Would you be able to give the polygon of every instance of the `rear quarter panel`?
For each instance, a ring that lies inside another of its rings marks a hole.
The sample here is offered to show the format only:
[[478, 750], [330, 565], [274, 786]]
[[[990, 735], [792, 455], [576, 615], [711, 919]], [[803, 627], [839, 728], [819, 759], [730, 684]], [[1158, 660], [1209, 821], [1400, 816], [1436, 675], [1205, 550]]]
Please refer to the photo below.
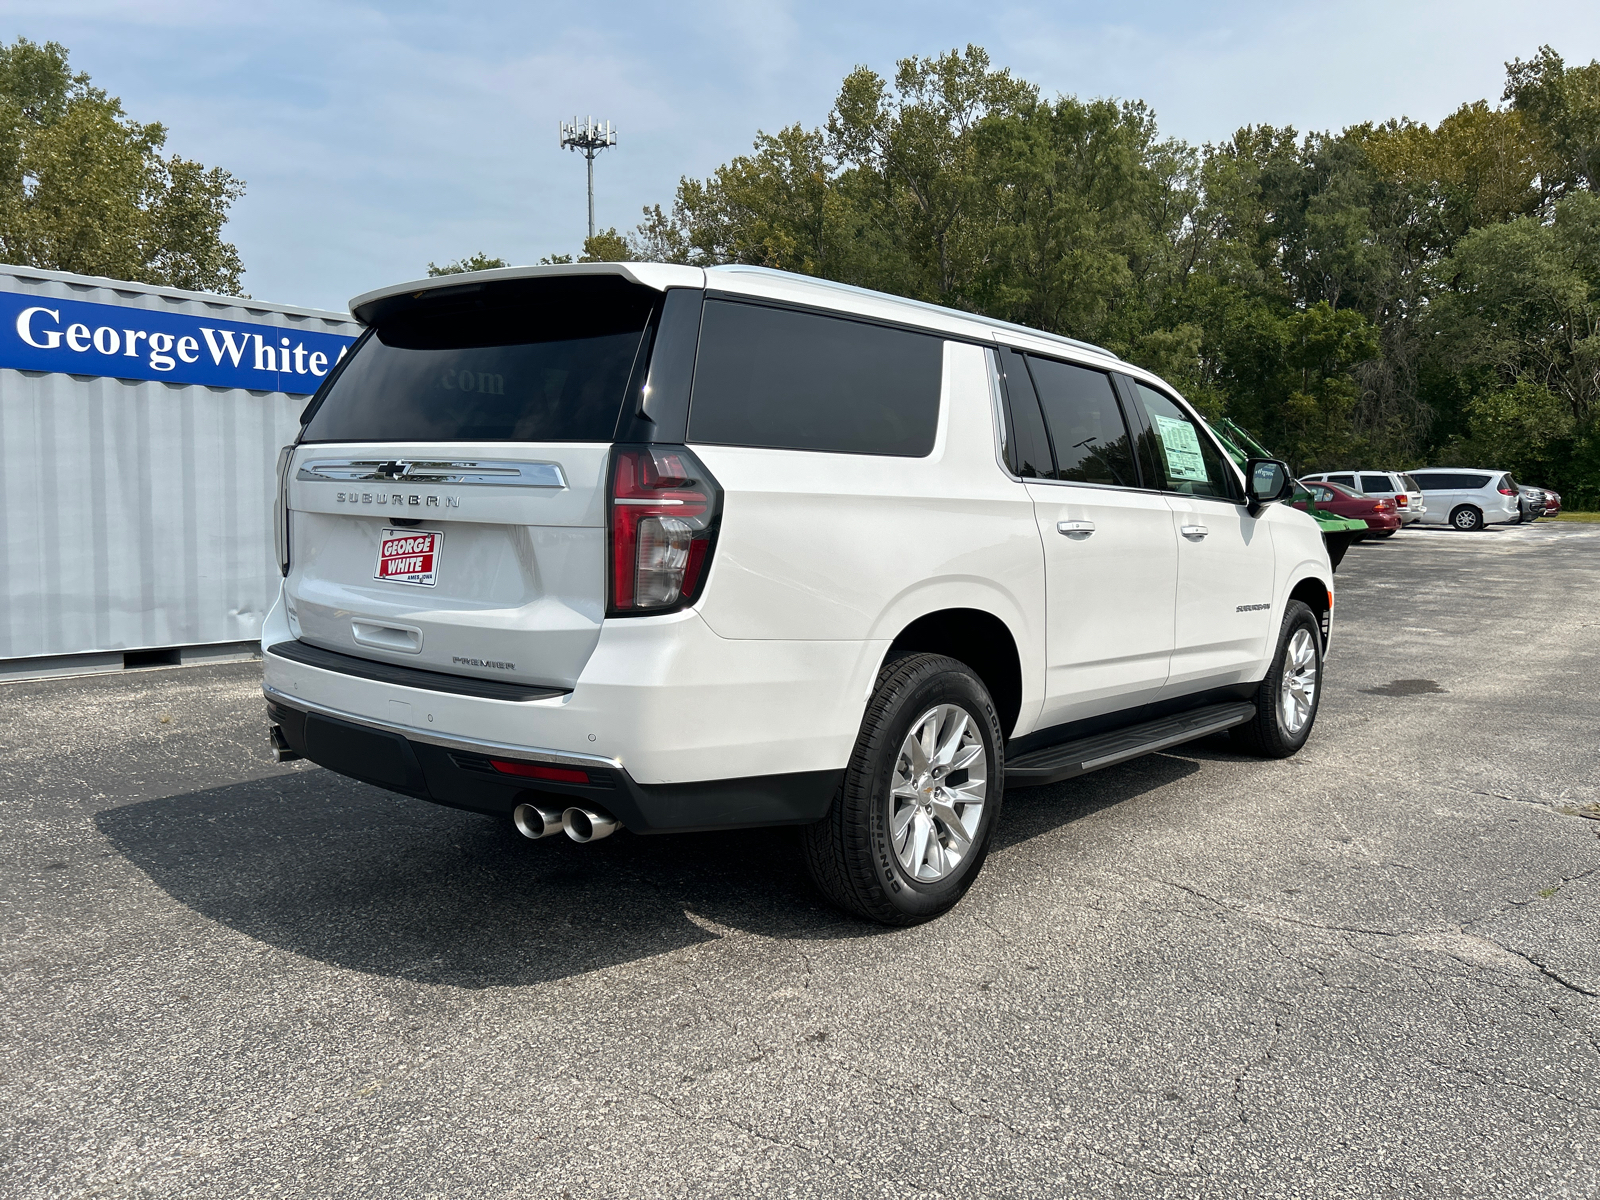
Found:
[[726, 491], [721, 529], [700, 611], [710, 629], [728, 639], [889, 642], [915, 618], [945, 608], [975, 608], [998, 616], [1014, 634], [1022, 664], [1024, 720], [1042, 696], [1044, 581], [1042, 549], [1027, 488], [1006, 476], [998, 464], [988, 361], [982, 346], [946, 341], [938, 432], [931, 454], [919, 459], [694, 444], [694, 448]]

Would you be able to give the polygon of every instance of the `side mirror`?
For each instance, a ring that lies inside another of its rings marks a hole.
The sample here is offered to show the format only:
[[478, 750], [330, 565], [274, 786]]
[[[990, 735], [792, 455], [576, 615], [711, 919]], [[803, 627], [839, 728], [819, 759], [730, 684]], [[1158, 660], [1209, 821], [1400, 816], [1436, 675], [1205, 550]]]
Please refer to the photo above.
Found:
[[1295, 482], [1288, 464], [1280, 460], [1264, 458], [1250, 458], [1245, 465], [1248, 492], [1247, 505], [1250, 515], [1255, 516], [1268, 504], [1291, 498], [1294, 492]]

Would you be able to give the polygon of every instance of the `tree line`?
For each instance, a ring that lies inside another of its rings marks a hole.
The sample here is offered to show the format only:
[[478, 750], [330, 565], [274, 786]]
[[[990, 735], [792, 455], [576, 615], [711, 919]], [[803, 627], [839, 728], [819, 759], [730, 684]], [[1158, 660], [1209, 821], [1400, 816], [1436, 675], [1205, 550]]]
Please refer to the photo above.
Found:
[[1433, 127], [1404, 118], [1302, 136], [1289, 127], [1246, 126], [1226, 142], [1197, 146], [1163, 136], [1144, 102], [1048, 97], [974, 48], [900, 61], [891, 82], [864, 66], [847, 75], [822, 128], [782, 128], [703, 179], [683, 178], [669, 207], [650, 206], [634, 232], [607, 231], [585, 244], [585, 258], [760, 264], [896, 293], [1096, 342], [1170, 380], [1207, 414], [1232, 416], [1302, 471], [1361, 465], [1398, 470], [1424, 464], [1499, 466], [1564, 493], [1568, 505], [1600, 506], [1600, 62], [1571, 68], [1550, 47], [1508, 65], [1502, 103], [1467, 102]]

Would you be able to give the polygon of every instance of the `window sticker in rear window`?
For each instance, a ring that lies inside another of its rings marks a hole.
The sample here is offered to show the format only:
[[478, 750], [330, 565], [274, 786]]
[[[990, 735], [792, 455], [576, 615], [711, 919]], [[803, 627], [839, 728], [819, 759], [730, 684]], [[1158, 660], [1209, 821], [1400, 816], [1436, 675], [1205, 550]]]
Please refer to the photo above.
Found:
[[1151, 413], [1164, 453], [1169, 481], [1185, 481], [1206, 482], [1208, 478], [1199, 440], [1195, 427], [1190, 422]]

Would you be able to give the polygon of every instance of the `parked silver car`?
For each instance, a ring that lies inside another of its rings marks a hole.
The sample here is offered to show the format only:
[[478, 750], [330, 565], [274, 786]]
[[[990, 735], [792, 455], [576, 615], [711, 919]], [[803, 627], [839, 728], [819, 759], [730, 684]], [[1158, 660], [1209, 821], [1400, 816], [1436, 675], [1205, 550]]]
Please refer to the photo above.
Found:
[[1426, 499], [1428, 510], [1422, 520], [1427, 524], [1446, 524], [1461, 530], [1477, 530], [1491, 524], [1517, 523], [1522, 517], [1521, 499], [1515, 482], [1509, 473], [1492, 469], [1439, 467], [1418, 469], [1410, 473], [1420, 486]]

